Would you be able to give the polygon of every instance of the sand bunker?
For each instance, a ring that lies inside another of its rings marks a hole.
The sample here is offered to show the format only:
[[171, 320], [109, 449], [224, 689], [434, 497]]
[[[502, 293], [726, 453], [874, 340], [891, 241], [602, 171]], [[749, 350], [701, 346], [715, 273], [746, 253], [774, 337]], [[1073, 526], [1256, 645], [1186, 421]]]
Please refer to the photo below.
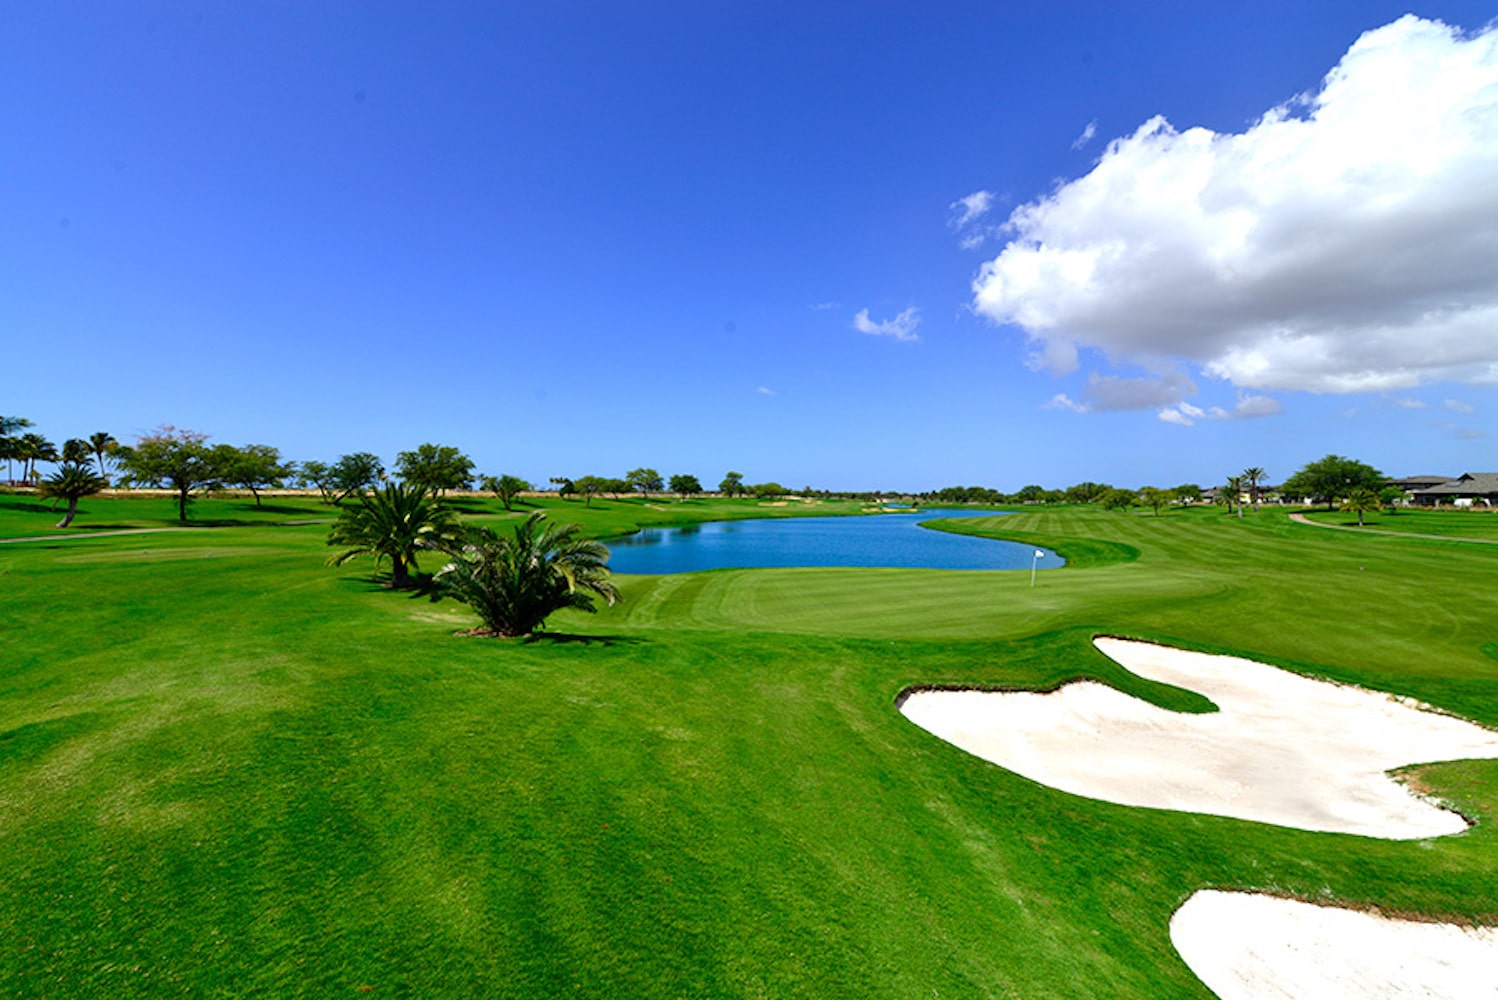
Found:
[[1467, 828], [1462, 817], [1418, 796], [1384, 772], [1409, 764], [1498, 756], [1498, 733], [1381, 693], [1318, 681], [1245, 659], [1196, 653], [1130, 640], [1099, 638], [1094, 642], [1101, 651], [1139, 676], [1203, 693], [1219, 707], [1217, 713], [1187, 714], [1161, 709], [1096, 682], [1074, 682], [1050, 693], [954, 691], [917, 691], [904, 698], [900, 711], [912, 722], [964, 750], [1031, 779], [1068, 792], [1127, 805], [1175, 809], [1253, 820], [1314, 831], [1350, 833], [1392, 839], [1414, 839], [1457, 833]]
[[1194, 894], [1174, 913], [1170, 925], [1171, 940], [1189, 967], [1222, 1000], [1257, 998], [1390, 998], [1421, 997], [1448, 1000], [1492, 1000], [1498, 996], [1498, 929], [1397, 920], [1370, 913], [1316, 905], [1257, 894], [1207, 890]]

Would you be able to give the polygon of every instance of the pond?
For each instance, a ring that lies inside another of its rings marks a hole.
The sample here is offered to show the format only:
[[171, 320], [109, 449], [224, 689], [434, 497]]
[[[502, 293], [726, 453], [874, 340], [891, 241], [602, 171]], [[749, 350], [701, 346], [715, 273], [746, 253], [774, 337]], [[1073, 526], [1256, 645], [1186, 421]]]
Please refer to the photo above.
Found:
[[[800, 567], [881, 567], [977, 570], [1030, 569], [1036, 548], [1027, 544], [961, 535], [921, 527], [919, 522], [941, 518], [1000, 516], [994, 511], [929, 509], [916, 512], [858, 516], [763, 519], [706, 523], [674, 528], [648, 528], [631, 535], [607, 540], [611, 550], [610, 569], [617, 573], [655, 575], [725, 568]], [[1044, 549], [1036, 564], [1041, 569], [1061, 567], [1065, 560]]]

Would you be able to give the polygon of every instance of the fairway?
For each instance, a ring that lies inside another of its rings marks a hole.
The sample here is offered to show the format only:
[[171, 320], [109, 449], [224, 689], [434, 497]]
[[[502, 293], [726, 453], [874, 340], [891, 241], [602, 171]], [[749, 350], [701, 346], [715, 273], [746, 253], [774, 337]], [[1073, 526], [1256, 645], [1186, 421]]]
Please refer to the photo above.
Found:
[[[535, 642], [454, 637], [476, 621], [464, 606], [377, 586], [370, 561], [327, 567], [326, 522], [330, 507], [288, 498], [267, 514], [247, 500], [212, 499], [194, 509], [212, 527], [0, 545], [0, 994], [24, 996], [1211, 997], [1171, 945], [1170, 915], [1199, 889], [1245, 890], [1462, 923], [1498, 924], [1498, 760], [1408, 768], [1404, 779], [1477, 822], [1465, 833], [1408, 842], [1302, 831], [1244, 820], [1117, 805], [1060, 792], [968, 755], [910, 724], [894, 707], [902, 691], [922, 686], [1041, 690], [1088, 677], [1172, 711], [1206, 711], [1202, 696], [1131, 674], [1093, 648], [1094, 635], [1118, 635], [1236, 656], [1404, 696], [1498, 729], [1498, 553], [1483, 545], [1325, 531], [1268, 509], [1240, 520], [1206, 508], [1146, 514], [1045, 506], [943, 525], [1054, 549], [1069, 567], [1042, 574], [916, 570], [770, 569], [616, 578], [625, 600], [595, 616], [566, 612]], [[744, 502], [547, 501], [548, 510], [602, 537], [645, 524], [796, 512]], [[78, 528], [169, 526], [170, 501], [90, 500], [82, 504]], [[26, 538], [52, 517], [25, 498], [0, 496], [0, 534]], [[464, 517], [500, 527], [516, 517], [479, 498], [462, 500]], [[855, 502], [806, 512], [858, 512]]]

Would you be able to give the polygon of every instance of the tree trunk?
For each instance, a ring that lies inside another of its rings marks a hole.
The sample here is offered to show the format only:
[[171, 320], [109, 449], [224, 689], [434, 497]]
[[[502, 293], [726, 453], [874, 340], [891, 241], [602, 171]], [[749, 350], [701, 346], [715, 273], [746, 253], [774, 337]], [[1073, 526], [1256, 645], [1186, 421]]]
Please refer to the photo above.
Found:
[[187, 520], [188, 488], [179, 488], [178, 492], [179, 514], [179, 521], [185, 523]]
[[75, 517], [78, 503], [78, 498], [70, 496], [68, 508], [64, 517], [56, 526], [58, 528], [67, 528]]
[[392, 555], [392, 571], [391, 588], [396, 589], [406, 589], [409, 585], [410, 579], [406, 567], [405, 560], [399, 555]]

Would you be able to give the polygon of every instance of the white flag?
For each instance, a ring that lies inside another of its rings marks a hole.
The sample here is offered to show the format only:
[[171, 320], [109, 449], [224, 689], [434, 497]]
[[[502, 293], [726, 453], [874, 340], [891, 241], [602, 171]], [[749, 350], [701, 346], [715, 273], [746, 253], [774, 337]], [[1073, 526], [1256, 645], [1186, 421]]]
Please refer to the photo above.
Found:
[[1041, 550], [1037, 549], [1034, 553], [1035, 558], [1043, 558], [1045, 553]]

